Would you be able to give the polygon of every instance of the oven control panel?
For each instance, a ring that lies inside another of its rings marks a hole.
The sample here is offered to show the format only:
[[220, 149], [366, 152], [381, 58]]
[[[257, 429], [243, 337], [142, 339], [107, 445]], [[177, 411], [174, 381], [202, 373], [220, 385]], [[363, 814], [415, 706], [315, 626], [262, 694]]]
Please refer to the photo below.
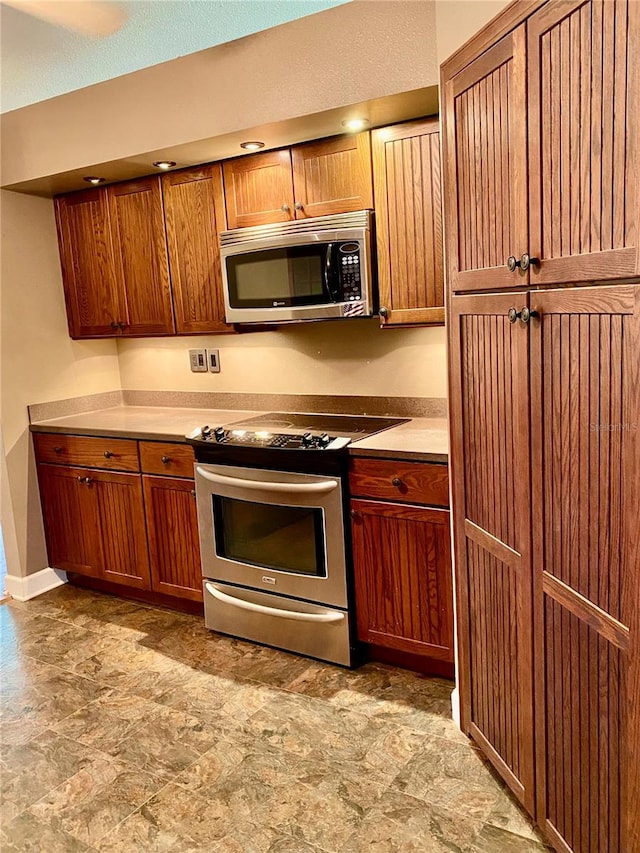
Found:
[[342, 449], [350, 443], [350, 439], [323, 433], [318, 434], [309, 432], [299, 434], [283, 433], [275, 433], [267, 431], [255, 431], [240, 429], [230, 429], [219, 426], [214, 428], [207, 425], [196, 429], [186, 437], [192, 441], [239, 447], [257, 447], [277, 449], [314, 450], [337, 450]]

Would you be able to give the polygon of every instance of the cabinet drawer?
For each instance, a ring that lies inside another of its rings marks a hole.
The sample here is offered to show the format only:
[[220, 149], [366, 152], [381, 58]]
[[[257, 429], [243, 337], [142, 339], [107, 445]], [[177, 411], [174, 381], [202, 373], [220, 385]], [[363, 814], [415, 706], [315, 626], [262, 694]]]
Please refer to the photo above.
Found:
[[140, 469], [139, 464], [137, 442], [132, 440], [104, 437], [78, 436], [59, 434], [34, 433], [34, 439], [37, 461], [91, 467], [137, 473]]
[[194, 453], [192, 445], [177, 443], [152, 442], [141, 441], [139, 445], [140, 451], [141, 470], [145, 473], [192, 478], [194, 477]]
[[353, 458], [350, 462], [350, 471], [349, 478], [351, 495], [355, 496], [375, 498], [397, 502], [401, 501], [447, 507], [449, 503], [448, 480], [448, 467], [443, 464], [422, 463], [359, 458]]

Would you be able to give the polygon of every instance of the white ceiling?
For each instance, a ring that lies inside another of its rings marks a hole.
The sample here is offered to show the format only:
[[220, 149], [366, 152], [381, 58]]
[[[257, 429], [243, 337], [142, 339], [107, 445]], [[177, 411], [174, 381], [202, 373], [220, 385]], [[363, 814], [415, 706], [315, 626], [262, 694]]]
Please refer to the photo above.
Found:
[[350, 0], [131, 0], [119, 3], [128, 13], [127, 23], [119, 32], [102, 39], [89, 38], [51, 25], [4, 5], [0, 6], [1, 81], [0, 86], [0, 108], [5, 112], [223, 43], [344, 3]]

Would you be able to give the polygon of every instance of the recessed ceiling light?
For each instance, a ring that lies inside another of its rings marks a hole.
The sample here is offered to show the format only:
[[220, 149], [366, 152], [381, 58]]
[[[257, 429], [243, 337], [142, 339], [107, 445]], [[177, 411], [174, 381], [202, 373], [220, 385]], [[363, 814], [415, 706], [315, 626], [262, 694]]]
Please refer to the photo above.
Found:
[[369, 124], [369, 120], [364, 118], [354, 118], [343, 121], [342, 120], [342, 124], [347, 130], [355, 132], [363, 129]]
[[260, 141], [248, 141], [240, 144], [240, 147], [246, 150], [253, 151], [258, 150], [265, 147], [265, 143]]
[[105, 182], [106, 179], [103, 177], [91, 176], [87, 176], [83, 178], [83, 180], [91, 184], [99, 184]]
[[167, 170], [177, 165], [175, 161], [153, 161], [153, 166], [165, 170]]

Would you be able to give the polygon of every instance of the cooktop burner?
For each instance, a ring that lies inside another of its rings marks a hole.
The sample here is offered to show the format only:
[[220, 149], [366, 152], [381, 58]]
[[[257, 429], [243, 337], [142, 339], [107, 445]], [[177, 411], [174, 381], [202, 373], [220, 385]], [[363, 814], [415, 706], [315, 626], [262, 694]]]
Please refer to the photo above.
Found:
[[207, 425], [196, 429], [187, 436], [187, 441], [199, 447], [227, 446], [287, 450], [343, 450], [350, 442], [406, 422], [409, 419], [362, 416], [275, 412], [212, 427]]

